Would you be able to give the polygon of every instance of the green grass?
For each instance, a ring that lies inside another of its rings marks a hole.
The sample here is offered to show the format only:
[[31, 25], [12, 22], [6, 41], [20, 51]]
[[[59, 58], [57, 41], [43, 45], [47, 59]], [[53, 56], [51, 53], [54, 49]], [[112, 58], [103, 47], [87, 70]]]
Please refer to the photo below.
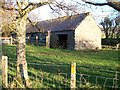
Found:
[[[46, 63], [59, 64], [63, 63], [66, 64], [70, 64], [72, 62], [76, 62], [78, 66], [96, 66], [103, 67], [107, 69], [116, 69], [118, 66], [120, 62], [118, 59], [119, 54], [120, 52], [119, 52], [116, 50], [109, 50], [93, 51], [79, 51], [58, 49], [50, 49], [43, 47], [31, 45], [27, 45], [26, 51], [27, 59], [28, 62], [41, 63]], [[16, 60], [16, 47], [14, 46], [7, 46], [3, 48], [3, 54], [8, 56], [10, 61], [12, 61]]]
[[[58, 86], [64, 85], [63, 82], [66, 82], [66, 86], [69, 87], [70, 76], [70, 65], [72, 62], [76, 62], [77, 66], [77, 73], [83, 73], [88, 74], [91, 76], [102, 76], [115, 78], [115, 73], [108, 73], [105, 71], [104, 70], [116, 71], [118, 69], [120, 62], [118, 59], [119, 57], [120, 52], [116, 50], [106, 50], [106, 49], [99, 51], [92, 51], [88, 50], [80, 51], [71, 50], [59, 49], [54, 49], [31, 45], [27, 45], [26, 48], [26, 57], [28, 64], [28, 69], [30, 77], [34, 83], [33, 82], [33, 86], [40, 87], [56, 87], [55, 84]], [[3, 49], [3, 54], [8, 56], [10, 62], [15, 61], [16, 61], [16, 47], [14, 46], [4, 46]], [[15, 75], [15, 68], [11, 67], [11, 72], [9, 72], [13, 75]], [[90, 78], [91, 83], [94, 83], [96, 79], [91, 77]], [[59, 75], [56, 73], [69, 73], [66, 77], [66, 74]], [[36, 75], [37, 77], [38, 82], [36, 85], [36, 81], [33, 81], [36, 79]], [[41, 85], [41, 80], [44, 81], [44, 85]], [[14, 66], [15, 63], [12, 63], [9, 65]], [[28, 63], [36, 63], [35, 65]], [[112, 85], [111, 81], [110, 80], [109, 84]], [[49, 84], [53, 81], [54, 84]], [[80, 76], [78, 75], [77, 78], [79, 79]], [[102, 81], [101, 78], [102, 84], [105, 80]], [[41, 65], [36, 65], [36, 64], [40, 64]], [[44, 80], [41, 79], [44, 77]], [[85, 77], [88, 78], [88, 77], [89, 76]], [[67, 79], [68, 77], [69, 79]], [[61, 81], [62, 79], [62, 83]], [[79, 83], [79, 80], [78, 81]], [[58, 85], [59, 84], [61, 85]]]

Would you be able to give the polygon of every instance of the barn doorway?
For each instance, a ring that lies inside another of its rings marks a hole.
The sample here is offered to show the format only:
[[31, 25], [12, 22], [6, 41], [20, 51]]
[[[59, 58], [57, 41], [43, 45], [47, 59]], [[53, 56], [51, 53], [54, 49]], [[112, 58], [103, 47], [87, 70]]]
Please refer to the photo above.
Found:
[[57, 46], [64, 49], [67, 48], [67, 43], [68, 35], [66, 34], [59, 34], [58, 37], [58, 43], [59, 45]]

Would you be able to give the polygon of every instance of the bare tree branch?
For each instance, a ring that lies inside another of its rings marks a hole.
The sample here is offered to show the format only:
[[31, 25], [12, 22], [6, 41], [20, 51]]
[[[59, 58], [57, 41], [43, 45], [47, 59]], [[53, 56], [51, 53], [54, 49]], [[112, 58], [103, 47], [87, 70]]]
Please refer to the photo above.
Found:
[[113, 8], [118, 11], [120, 11], [120, 1], [116, 2], [112, 2], [102, 3], [98, 3], [90, 2], [85, 0], [81, 0], [84, 2], [92, 5], [98, 6], [102, 6], [107, 5]]
[[79, 13], [75, 10], [77, 10], [77, 6], [73, 5], [67, 5], [66, 3], [62, 2], [58, 3], [60, 2], [55, 2], [55, 6], [62, 10], [63, 11], [68, 15], [71, 13], [69, 13], [71, 10], [72, 13], [70, 14], [75, 13], [73, 14], [77, 14]]
[[41, 6], [49, 4], [49, 2], [45, 2], [43, 3], [30, 3], [23, 9], [21, 10], [26, 10], [32, 6], [31, 10], [35, 9]]
[[18, 8], [7, 6], [4, 4], [3, 3], [1, 7], [5, 10], [15, 10], [19, 12], [20, 11], [21, 12], [22, 11], [26, 11], [24, 12], [28, 13], [33, 10], [39, 7], [52, 3], [53, 2], [47, 2], [33, 3], [33, 2], [28, 4], [25, 8], [19, 8], [22, 7], [22, 2], [18, 2], [18, 0], [16, 0], [16, 3]]
[[37, 23], [33, 23], [29, 18], [27, 18], [30, 24], [34, 27], [36, 27], [40, 32], [40, 28], [35, 24]]

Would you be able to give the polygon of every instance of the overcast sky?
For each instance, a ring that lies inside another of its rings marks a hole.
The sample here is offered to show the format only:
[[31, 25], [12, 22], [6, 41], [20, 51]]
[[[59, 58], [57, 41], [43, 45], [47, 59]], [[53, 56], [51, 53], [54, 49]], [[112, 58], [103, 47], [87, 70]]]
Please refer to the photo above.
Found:
[[[89, 12], [87, 11], [91, 12], [96, 20], [97, 21], [99, 22], [102, 17], [109, 16], [112, 14], [113, 15], [115, 15], [116, 12], [114, 12], [115, 10], [108, 6], [104, 6], [100, 7], [91, 5], [87, 6], [88, 7], [84, 6], [82, 8], [84, 9], [83, 11]], [[30, 18], [35, 21], [41, 20], [45, 20], [53, 18], [55, 18], [55, 14], [51, 13], [53, 11], [49, 8], [50, 7], [46, 5], [44, 6], [43, 6], [31, 12], [29, 15]], [[100, 3], [105, 2], [106, 2], [106, 0], [90, 0], [96, 2], [102, 2]], [[74, 4], [74, 2], [69, 2], [72, 0], [65, 0], [65, 2], [72, 4]], [[74, 0], [72, 1], [77, 1], [81, 3], [86, 4], [80, 1], [82, 0]], [[80, 5], [79, 4], [80, 8], [82, 7]], [[39, 0], [35, 0], [33, 1], [37, 1]], [[59, 1], [61, 0], [56, 0]], [[31, 1], [33, 0], [29, 0]]]

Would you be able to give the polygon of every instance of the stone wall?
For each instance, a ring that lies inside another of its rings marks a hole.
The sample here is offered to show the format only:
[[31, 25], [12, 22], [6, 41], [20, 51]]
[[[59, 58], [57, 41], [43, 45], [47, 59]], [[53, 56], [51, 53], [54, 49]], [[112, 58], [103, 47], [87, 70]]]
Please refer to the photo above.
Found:
[[91, 15], [89, 14], [80, 24], [76, 29], [75, 32], [75, 50], [88, 49], [101, 49], [101, 31], [99, 27], [97, 25], [95, 21]]

